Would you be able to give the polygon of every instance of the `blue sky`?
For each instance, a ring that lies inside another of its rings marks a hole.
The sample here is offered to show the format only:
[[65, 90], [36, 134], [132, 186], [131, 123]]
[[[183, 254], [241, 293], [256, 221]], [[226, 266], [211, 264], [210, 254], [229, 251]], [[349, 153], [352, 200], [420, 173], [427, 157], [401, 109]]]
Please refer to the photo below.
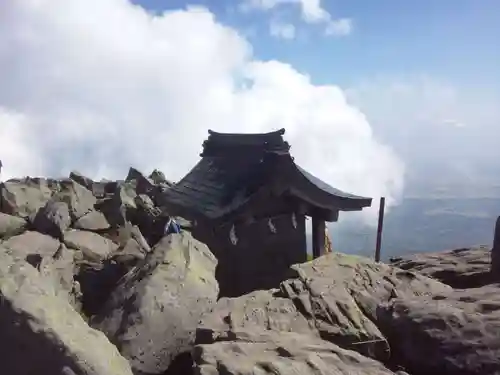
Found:
[[[500, 33], [500, 4], [494, 0], [431, 0], [409, 1], [385, 0], [326, 0], [320, 5], [334, 17], [347, 17], [353, 20], [353, 30], [349, 35], [342, 37], [324, 37], [317, 27], [300, 22], [300, 7], [294, 4], [281, 5], [270, 12], [257, 11], [241, 12], [234, 1], [201, 0], [190, 2], [175, 0], [134, 0], [140, 5], [149, 10], [160, 12], [169, 9], [177, 9], [192, 5], [202, 5], [214, 13], [219, 21], [243, 32], [253, 31], [247, 37], [252, 44], [256, 57], [263, 59], [276, 59], [290, 63], [298, 70], [309, 74], [314, 83], [327, 84], [353, 85], [367, 77], [424, 74], [438, 77], [443, 80], [490, 88], [498, 88], [500, 84], [500, 48], [496, 47]], [[282, 21], [292, 22], [297, 28], [297, 36], [293, 41], [270, 37], [268, 23], [277, 13]]]

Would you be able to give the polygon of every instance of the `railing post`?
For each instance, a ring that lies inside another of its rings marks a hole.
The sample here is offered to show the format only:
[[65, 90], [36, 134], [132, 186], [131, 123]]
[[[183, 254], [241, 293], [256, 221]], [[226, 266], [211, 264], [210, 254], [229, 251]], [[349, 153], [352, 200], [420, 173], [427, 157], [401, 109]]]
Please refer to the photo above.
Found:
[[376, 262], [380, 262], [381, 252], [381, 243], [382, 239], [383, 223], [384, 219], [385, 203], [385, 197], [381, 197], [380, 199], [379, 212], [376, 243], [375, 256], [375, 260]]

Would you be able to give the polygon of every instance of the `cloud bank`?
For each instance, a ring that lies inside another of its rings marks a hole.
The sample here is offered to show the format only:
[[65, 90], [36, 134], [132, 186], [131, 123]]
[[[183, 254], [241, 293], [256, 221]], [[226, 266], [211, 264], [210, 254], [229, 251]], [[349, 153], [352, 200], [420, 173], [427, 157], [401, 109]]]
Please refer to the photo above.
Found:
[[344, 93], [338, 86], [313, 86], [308, 76], [279, 61], [258, 61], [253, 57], [251, 46], [237, 31], [218, 23], [213, 14], [203, 8], [191, 8], [153, 15], [125, 0], [27, 0], [3, 2], [0, 6], [0, 157], [4, 165], [3, 178], [27, 175], [67, 175], [72, 168], [95, 178], [122, 178], [131, 164], [146, 172], [159, 167], [172, 180], [180, 179], [196, 162], [208, 129], [224, 132], [264, 132], [284, 127], [297, 162], [334, 186], [354, 193], [376, 197], [385, 195], [391, 204], [399, 197], [403, 182], [403, 165], [391, 150], [376, 140], [368, 121], [360, 111], [347, 103]]

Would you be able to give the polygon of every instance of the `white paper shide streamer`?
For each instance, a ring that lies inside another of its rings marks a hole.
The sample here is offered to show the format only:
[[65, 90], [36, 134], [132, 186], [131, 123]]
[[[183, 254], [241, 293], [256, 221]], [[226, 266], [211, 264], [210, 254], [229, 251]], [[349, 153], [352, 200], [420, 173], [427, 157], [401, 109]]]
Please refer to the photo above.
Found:
[[272, 219], [268, 219], [268, 224], [269, 230], [273, 233], [277, 233], [277, 231], [276, 227], [272, 221]]
[[235, 245], [238, 243], [238, 239], [236, 235], [236, 230], [234, 224], [233, 224], [229, 233], [229, 237], [232, 244]]

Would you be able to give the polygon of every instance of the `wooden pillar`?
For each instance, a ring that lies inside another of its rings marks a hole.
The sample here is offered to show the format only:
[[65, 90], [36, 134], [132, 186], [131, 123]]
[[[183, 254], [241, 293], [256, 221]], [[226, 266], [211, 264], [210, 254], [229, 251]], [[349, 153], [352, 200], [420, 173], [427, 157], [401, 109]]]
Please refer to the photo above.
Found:
[[321, 220], [315, 217], [312, 217], [312, 241], [313, 259], [317, 258], [325, 253], [325, 227], [326, 225], [324, 220]]
[[500, 279], [500, 215], [496, 221], [494, 232], [493, 245], [491, 252], [491, 271], [496, 281]]
[[383, 223], [384, 219], [385, 203], [385, 197], [381, 197], [380, 199], [379, 212], [376, 243], [375, 256], [375, 260], [376, 262], [380, 262], [381, 254], [381, 243], [382, 239]]

